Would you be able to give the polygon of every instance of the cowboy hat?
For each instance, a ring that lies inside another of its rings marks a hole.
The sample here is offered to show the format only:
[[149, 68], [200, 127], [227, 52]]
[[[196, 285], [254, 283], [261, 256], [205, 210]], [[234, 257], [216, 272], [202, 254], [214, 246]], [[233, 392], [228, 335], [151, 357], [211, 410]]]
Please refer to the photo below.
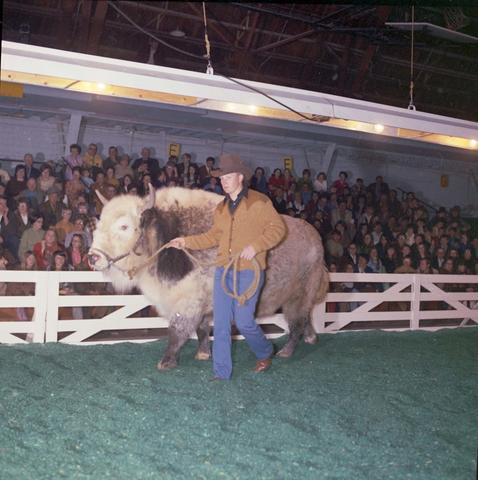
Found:
[[212, 170], [211, 175], [218, 177], [232, 173], [238, 173], [243, 175], [245, 180], [247, 180], [252, 176], [252, 172], [248, 166], [244, 164], [239, 155], [235, 154], [224, 154], [220, 156], [220, 162], [219, 167]]

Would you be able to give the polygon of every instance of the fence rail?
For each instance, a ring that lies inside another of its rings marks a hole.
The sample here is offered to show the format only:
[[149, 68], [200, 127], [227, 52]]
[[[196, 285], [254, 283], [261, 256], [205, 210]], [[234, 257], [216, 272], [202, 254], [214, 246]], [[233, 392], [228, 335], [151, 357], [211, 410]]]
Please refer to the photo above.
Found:
[[[145, 330], [167, 329], [168, 321], [160, 316], [132, 316], [151, 305], [144, 296], [136, 294], [115, 295], [113, 291], [99, 295], [86, 292], [78, 286], [90, 288], [107, 283], [100, 272], [44, 272], [2, 271], [1, 282], [7, 283], [7, 296], [0, 296], [0, 343], [57, 342], [77, 344], [110, 343], [121, 341], [147, 341], [157, 339], [160, 334], [145, 339], [145, 332], [124, 339], [120, 335]], [[337, 332], [346, 329], [378, 328], [392, 330], [435, 330], [442, 328], [461, 327], [478, 324], [478, 276], [469, 275], [367, 274], [330, 273], [331, 290], [323, 303], [316, 305], [312, 316], [314, 327], [318, 333]], [[280, 313], [271, 317], [260, 319], [260, 323], [272, 326], [268, 337], [282, 336], [287, 330], [286, 322]], [[10, 284], [34, 284], [34, 296], [8, 295]], [[61, 287], [66, 284], [73, 285], [73, 290], [66, 294], [61, 294]]]

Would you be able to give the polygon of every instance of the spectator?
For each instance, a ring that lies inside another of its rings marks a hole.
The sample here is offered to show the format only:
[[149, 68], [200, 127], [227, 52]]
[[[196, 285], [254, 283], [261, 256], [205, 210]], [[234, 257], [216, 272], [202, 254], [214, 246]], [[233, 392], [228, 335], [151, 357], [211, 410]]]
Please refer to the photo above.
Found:
[[178, 164], [177, 165], [177, 178], [179, 179], [189, 172], [189, 166], [192, 165], [195, 167], [195, 171], [198, 168], [196, 163], [192, 162], [192, 158], [190, 153], [184, 153], [181, 157], [182, 161]]
[[143, 147], [141, 151], [141, 156], [133, 162], [132, 168], [135, 173], [135, 178], [137, 179], [147, 172], [151, 174], [153, 178], [157, 177], [159, 170], [159, 163], [157, 159], [151, 157], [151, 151], [149, 148]]
[[37, 188], [37, 180], [33, 177], [29, 177], [26, 182], [26, 188], [19, 195], [26, 200], [28, 204], [29, 210], [33, 212], [37, 211], [40, 205], [43, 201], [43, 196]]
[[108, 156], [102, 163], [102, 170], [106, 172], [107, 168], [112, 167], [114, 170], [119, 163], [119, 161], [118, 150], [116, 146], [110, 146], [108, 150]]
[[60, 221], [56, 223], [54, 227], [56, 232], [57, 236], [59, 242], [64, 244], [65, 242], [66, 235], [71, 232], [76, 228], [72, 222], [71, 224], [72, 212], [71, 207], [63, 206], [61, 215], [62, 217]]
[[90, 270], [87, 255], [88, 250], [86, 246], [84, 241], [84, 237], [80, 234], [74, 233], [72, 237], [70, 246], [67, 249], [68, 259], [69, 263], [73, 268], [75, 270]]
[[18, 253], [18, 258], [20, 259], [24, 258], [26, 252], [32, 250], [35, 244], [39, 242], [44, 238], [45, 232], [42, 227], [43, 227], [43, 216], [31, 216], [30, 221], [31, 227], [27, 228], [23, 233], [20, 242]]
[[345, 171], [341, 171], [339, 174], [339, 178], [331, 185], [336, 189], [336, 192], [338, 196], [342, 196], [344, 193], [344, 189], [349, 187], [347, 181], [348, 175]]
[[287, 204], [287, 208], [293, 210], [295, 216], [299, 216], [305, 209], [305, 206], [302, 200], [302, 196], [301, 192], [296, 191], [294, 195], [294, 197], [293, 201], [292, 201]]
[[58, 243], [57, 238], [56, 231], [52, 228], [48, 228], [45, 233], [44, 237], [41, 241], [36, 243], [32, 249], [35, 256], [38, 267], [41, 270], [46, 270], [51, 263], [53, 258], [53, 254], [59, 250], [63, 250], [63, 245]]
[[91, 189], [93, 185], [95, 182], [91, 176], [91, 171], [87, 168], [83, 167], [81, 170], [81, 181], [85, 188], [84, 191], [85, 193], [89, 194], [91, 193]]
[[269, 191], [267, 182], [265, 176], [265, 170], [261, 167], [256, 167], [254, 174], [251, 178], [250, 183], [250, 188], [257, 191], [267, 195]]
[[287, 205], [284, 198], [284, 192], [282, 188], [278, 187], [274, 189], [274, 197], [273, 195], [272, 201], [273, 205], [278, 213], [282, 214], [286, 214], [287, 210]]
[[388, 195], [389, 191], [389, 189], [388, 184], [383, 181], [383, 177], [379, 175], [379, 176], [376, 177], [376, 181], [368, 186], [367, 190], [371, 192], [373, 196], [375, 202], [377, 203], [383, 194]]
[[15, 204], [15, 200], [19, 197], [21, 192], [26, 188], [26, 170], [24, 165], [17, 165], [15, 169], [14, 177], [12, 177], [6, 185], [5, 196], [7, 199], [10, 208], [13, 208]]
[[385, 273], [385, 268], [382, 263], [382, 262], [379, 257], [377, 248], [372, 248], [370, 251], [369, 260], [367, 264], [367, 265], [371, 270], [374, 273]]
[[59, 200], [60, 192], [56, 187], [49, 188], [47, 200], [40, 205], [39, 211], [42, 216], [44, 220], [44, 228], [47, 229], [51, 226], [54, 226], [61, 218], [61, 213], [62, 205]]
[[181, 180], [181, 186], [185, 187], [186, 188], [198, 188], [199, 186], [199, 177], [197, 172], [197, 168], [196, 164], [191, 163], [188, 168], [188, 171], [182, 175]]
[[394, 273], [416, 273], [416, 270], [413, 268], [412, 263], [412, 258], [409, 256], [404, 256], [401, 265], [397, 267]]
[[285, 168], [283, 174], [283, 187], [285, 192], [288, 193], [290, 189], [293, 184], [296, 185], [296, 182], [290, 170], [291, 169]]
[[[70, 153], [65, 159], [66, 166], [65, 173], [65, 180], [69, 181], [73, 178], [72, 169], [75, 167], [83, 167], [84, 160], [81, 156], [81, 147], [77, 144], [72, 144], [69, 149]], [[45, 191], [52, 186], [51, 184]], [[90, 167], [86, 166], [88, 168]]]
[[364, 182], [362, 178], [357, 178], [353, 186], [352, 184], [351, 190], [352, 196], [358, 198], [356, 197], [362, 196], [365, 200], [366, 188]]
[[178, 176], [177, 167], [170, 161], [169, 160], [166, 164], [164, 171], [165, 171], [166, 179], [166, 184], [169, 185], [171, 181], [175, 182], [177, 184], [178, 180]]
[[115, 169], [111, 166], [106, 169], [105, 174], [105, 183], [112, 185], [117, 189], [119, 188], [119, 182], [117, 178], [115, 178]]
[[9, 250], [5, 243], [6, 243], [5, 240], [4, 235], [0, 235], [0, 256], [4, 257], [7, 263], [6, 262], [6, 267], [9, 269], [14, 269], [17, 267], [18, 263], [16, 256]]
[[81, 168], [77, 166], [78, 167], [73, 167], [72, 172], [72, 178], [65, 183], [65, 191], [68, 201], [68, 205], [73, 206], [76, 202], [78, 195], [85, 191], [85, 186], [81, 179]]
[[25, 198], [19, 198], [15, 212], [10, 217], [8, 225], [5, 230], [6, 247], [12, 252], [15, 257], [18, 257], [18, 251], [22, 235], [31, 225], [29, 218], [28, 204]]
[[297, 185], [297, 189], [301, 192], [302, 198], [303, 203], [306, 205], [311, 201], [312, 197], [312, 188], [311, 188], [309, 183], [307, 182], [303, 182], [300, 189], [299, 188], [299, 184]]
[[[35, 294], [35, 284], [27, 282], [17, 282], [19, 283], [9, 284], [13, 286], [10, 292], [11, 295], [26, 296], [31, 296]], [[38, 270], [35, 257], [32, 251], [29, 250], [21, 257], [20, 270], [25, 271], [34, 271]], [[16, 307], [16, 316], [18, 321], [28, 321], [31, 319], [32, 313], [29, 314], [25, 307]]]
[[214, 169], [215, 161], [214, 157], [207, 157], [206, 162], [206, 164], [201, 166], [198, 171], [200, 188], [201, 187], [202, 189], [208, 182], [209, 184], [209, 178], [210, 180], [212, 170]]
[[354, 272], [357, 271], [358, 265], [358, 257], [357, 248], [356, 244], [352, 242], [348, 246], [343, 256], [341, 261], [342, 267], [342, 269], [344, 265], [351, 265], [353, 269]]
[[[302, 177], [298, 178], [297, 182], [297, 190], [303, 193], [306, 192], [312, 192], [314, 187], [311, 178], [311, 173], [309, 169], [304, 169], [302, 173]], [[304, 198], [304, 202], [307, 203], [310, 199], [311, 198]]]
[[273, 199], [275, 195], [275, 191], [280, 187], [283, 192], [284, 184], [284, 179], [282, 175], [282, 172], [280, 168], [276, 168], [271, 176], [268, 181], [268, 188], [271, 196]]
[[222, 188], [218, 179], [217, 177], [211, 176], [208, 183], [204, 186], [204, 190], [213, 192], [218, 194], [222, 194]]
[[326, 242], [326, 251], [328, 255], [329, 263], [332, 262], [338, 264], [344, 252], [344, 248], [341, 242], [341, 235], [340, 230], [334, 229]]
[[[120, 182], [119, 193], [125, 194], [129, 192], [129, 188], [132, 183], [133, 185], [133, 178], [131, 175], [127, 174], [121, 178]], [[156, 184], [157, 188], [158, 187], [160, 186]]]
[[[5, 185], [9, 182], [10, 178], [11, 178], [9, 173], [5, 170], [1, 168], [0, 169], [0, 183], [3, 185]], [[3, 193], [2, 194], [3, 196]]]
[[40, 171], [36, 168], [33, 165], [33, 155], [29, 153], [28, 153], [24, 155], [25, 177], [26, 181], [27, 180], [31, 178], [37, 179], [40, 175]]
[[327, 192], [327, 177], [325, 173], [326, 172], [320, 172], [314, 181], [313, 186], [314, 191], [319, 192]]
[[397, 270], [398, 264], [396, 248], [392, 246], [389, 246], [386, 251], [385, 257], [384, 257], [382, 262], [385, 269], [386, 273], [393, 273]]
[[129, 155], [125, 154], [123, 155], [122, 155], [119, 161], [119, 164], [115, 165], [115, 177], [119, 180], [123, 179], [126, 175], [129, 175], [133, 180], [134, 174], [133, 169], [130, 167], [129, 162], [130, 164], [130, 159]]
[[55, 182], [55, 178], [52, 174], [51, 167], [47, 164], [43, 164], [40, 169], [40, 175], [37, 180], [37, 185], [40, 192], [45, 196], [50, 189], [54, 186]]
[[102, 169], [103, 160], [97, 151], [97, 145], [94, 143], [89, 143], [87, 151], [83, 157], [83, 164], [91, 170], [93, 177], [96, 172]]
[[6, 197], [0, 197], [0, 232], [1, 234], [5, 233], [8, 226], [9, 225], [10, 215]]

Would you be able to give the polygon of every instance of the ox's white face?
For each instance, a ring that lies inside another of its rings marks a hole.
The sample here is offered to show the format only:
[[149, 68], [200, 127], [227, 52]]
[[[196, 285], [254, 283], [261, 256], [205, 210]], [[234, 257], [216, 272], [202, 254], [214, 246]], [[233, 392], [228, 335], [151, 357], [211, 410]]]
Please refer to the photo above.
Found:
[[95, 270], [106, 271], [109, 275], [120, 271], [119, 269], [109, 265], [108, 257], [111, 259], [130, 252], [132, 254], [115, 263], [115, 266], [125, 270], [132, 267], [132, 262], [136, 256], [131, 252], [140, 235], [140, 222], [141, 214], [145, 207], [145, 202], [141, 198], [131, 195], [123, 195], [113, 199], [104, 206], [101, 216], [93, 235], [93, 242], [89, 251], [89, 259], [90, 263]]

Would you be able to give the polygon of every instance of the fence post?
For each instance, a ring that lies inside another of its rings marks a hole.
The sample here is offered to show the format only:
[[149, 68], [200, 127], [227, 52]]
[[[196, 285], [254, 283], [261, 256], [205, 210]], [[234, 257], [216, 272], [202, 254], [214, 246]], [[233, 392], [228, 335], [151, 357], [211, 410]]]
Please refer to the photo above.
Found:
[[59, 272], [51, 271], [47, 273], [47, 303], [46, 326], [45, 342], [58, 342], [58, 323], [59, 309], [58, 305], [59, 289]]
[[46, 321], [48, 306], [48, 272], [36, 272], [37, 280], [35, 283], [35, 306], [32, 320], [33, 326], [33, 336], [32, 341], [35, 343], [45, 343]]
[[410, 329], [414, 330], [419, 328], [420, 312], [420, 302], [421, 284], [420, 275], [413, 274], [413, 278], [411, 286], [411, 291], [410, 322]]
[[325, 300], [319, 304], [317, 304], [313, 307], [311, 315], [312, 316], [311, 320], [314, 328], [317, 333], [325, 333], [325, 327], [326, 305], [326, 300]]

